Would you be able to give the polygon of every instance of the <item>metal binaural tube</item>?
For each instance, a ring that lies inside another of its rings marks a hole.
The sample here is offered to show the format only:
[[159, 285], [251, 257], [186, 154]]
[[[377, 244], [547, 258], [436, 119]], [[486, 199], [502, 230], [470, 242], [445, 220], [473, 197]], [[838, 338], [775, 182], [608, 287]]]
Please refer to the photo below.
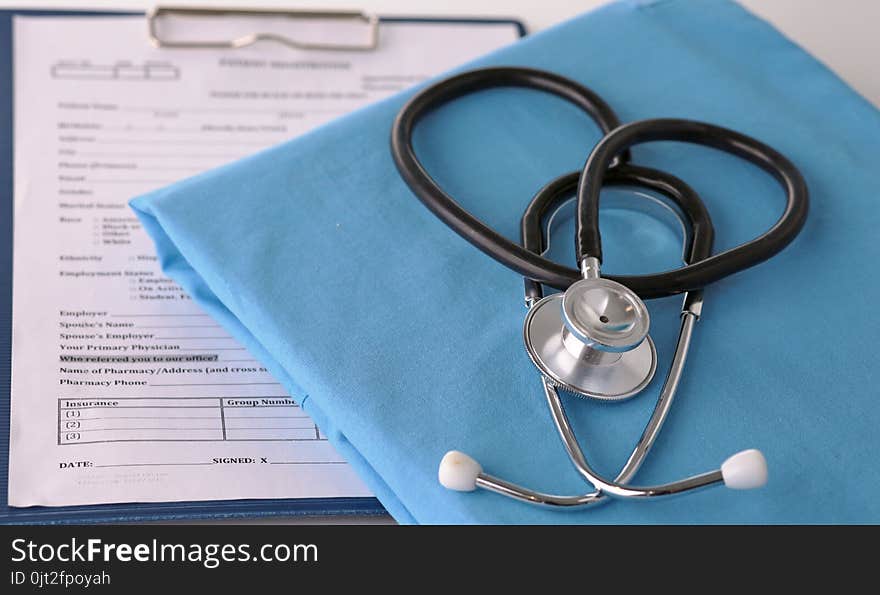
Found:
[[613, 482], [603, 479], [591, 468], [578, 444], [554, 386], [543, 376], [542, 381], [550, 409], [566, 450], [575, 466], [584, 478], [596, 488], [593, 492], [576, 496], [556, 495], [535, 491], [484, 473], [477, 477], [476, 486], [520, 501], [546, 506], [565, 508], [598, 504], [607, 501], [609, 496], [624, 498], [642, 498], [674, 495], [720, 484], [724, 481], [720, 470], [712, 471], [667, 484], [647, 487], [621, 486], [634, 477], [649, 453], [667, 417], [677, 391], [687, 357], [692, 336], [702, 302], [702, 291], [685, 296], [682, 312], [682, 321], [674, 357], [654, 410], [639, 440], [626, 463]]
[[634, 476], [641, 466], [654, 443], [667, 417], [678, 388], [686, 361], [695, 324], [698, 319], [697, 315], [688, 308], [690, 303], [701, 303], [703, 291], [699, 291], [700, 297], [685, 298], [685, 308], [682, 314], [681, 326], [675, 351], [670, 368], [651, 417], [633, 451], [615, 481], [621, 483], [626, 483]]
[[592, 279], [599, 278], [601, 274], [600, 271], [600, 263], [598, 259], [589, 255], [583, 259], [580, 264], [580, 269], [583, 279]]
[[[524, 502], [536, 505], [558, 508], [570, 508], [597, 504], [607, 501], [602, 492], [596, 491], [586, 494], [575, 496], [554, 495], [535, 491], [529, 489], [488, 474], [480, 473], [476, 480], [476, 487]], [[723, 483], [721, 471], [716, 470], [662, 486], [658, 486], [654, 489], [663, 492], [652, 494], [668, 497], [709, 487]]]
[[672, 495], [723, 482], [721, 471], [714, 471], [690, 477], [671, 483], [653, 486], [627, 486], [618, 481], [605, 479], [590, 466], [579, 446], [556, 389], [544, 379], [545, 395], [556, 426], [568, 454], [577, 469], [585, 479], [599, 491], [609, 496], [621, 498], [645, 498]]

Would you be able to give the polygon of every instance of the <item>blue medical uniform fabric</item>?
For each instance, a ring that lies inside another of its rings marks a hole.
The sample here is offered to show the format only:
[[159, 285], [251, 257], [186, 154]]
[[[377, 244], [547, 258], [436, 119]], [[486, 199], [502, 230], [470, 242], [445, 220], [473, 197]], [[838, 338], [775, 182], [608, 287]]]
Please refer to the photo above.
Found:
[[[737, 4], [719, 0], [615, 3], [528, 38], [466, 66], [517, 65], [548, 69], [584, 83], [606, 98], [623, 121], [660, 117], [692, 118], [740, 130], [782, 151], [803, 171], [811, 192], [811, 213], [801, 235], [779, 256], [709, 287], [679, 396], [657, 445], [633, 483], [649, 485], [716, 468], [729, 454], [751, 446], [764, 451], [771, 471], [768, 486], [757, 491], [708, 490], [683, 498], [645, 502], [618, 502], [570, 513], [532, 507], [486, 492], [458, 493], [445, 490], [437, 483], [437, 464], [448, 449], [469, 452], [492, 474], [555, 494], [589, 491], [565, 455], [544, 403], [540, 381], [522, 346], [522, 280], [454, 234], [421, 205], [396, 172], [388, 146], [392, 121], [410, 90], [264, 152], [136, 199], [131, 203], [155, 242], [164, 270], [274, 371], [396, 518], [405, 523], [765, 523], [876, 522], [880, 519], [878, 444], [878, 263], [880, 117], [875, 109], [802, 49]], [[533, 91], [503, 88], [467, 97], [428, 116], [415, 132], [416, 149], [427, 168], [457, 200], [508, 237], [517, 239], [520, 214], [536, 190], [557, 175], [579, 168], [600, 135], [590, 119], [562, 101]], [[782, 213], [784, 195], [770, 175], [727, 154], [677, 143], [655, 143], [634, 148], [634, 162], [666, 169], [690, 183], [707, 202], [717, 230], [716, 250], [734, 246], [764, 231]], [[566, 396], [564, 402], [587, 454], [598, 468], [611, 476], [622, 466], [649, 416], [674, 350], [680, 298], [649, 301], [653, 336], [659, 352], [659, 372], [645, 393], [624, 403], [604, 404]], [[635, 273], [674, 268], [681, 258], [680, 238], [672, 229], [642, 215], [605, 208], [601, 220], [607, 273]], [[572, 216], [564, 211], [553, 221], [552, 256], [573, 263]]]

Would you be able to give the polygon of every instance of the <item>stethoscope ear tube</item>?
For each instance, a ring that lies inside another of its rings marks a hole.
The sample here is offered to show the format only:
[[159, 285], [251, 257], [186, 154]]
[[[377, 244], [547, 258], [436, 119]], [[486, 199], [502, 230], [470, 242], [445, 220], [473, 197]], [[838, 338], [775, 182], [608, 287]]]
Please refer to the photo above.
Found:
[[693, 330], [698, 314], [688, 308], [686, 297], [681, 328], [674, 358], [652, 414], [639, 440], [623, 468], [613, 480], [606, 479], [590, 466], [579, 444], [566, 414], [557, 388], [543, 376], [542, 383], [546, 399], [555, 425], [568, 455], [576, 469], [593, 488], [591, 492], [580, 495], [558, 495], [535, 491], [484, 472], [481, 465], [471, 457], [458, 451], [450, 451], [442, 458], [438, 471], [438, 479], [443, 486], [450, 490], [461, 491], [485, 490], [528, 503], [556, 508], [578, 508], [605, 502], [608, 498], [649, 499], [678, 495], [722, 484], [729, 488], [738, 490], [759, 488], [766, 484], [768, 474], [766, 461], [762, 453], [755, 449], [741, 451], [726, 459], [718, 469], [665, 484], [652, 486], [633, 486], [628, 484], [642, 465], [661, 430], [673, 402], [685, 363]]

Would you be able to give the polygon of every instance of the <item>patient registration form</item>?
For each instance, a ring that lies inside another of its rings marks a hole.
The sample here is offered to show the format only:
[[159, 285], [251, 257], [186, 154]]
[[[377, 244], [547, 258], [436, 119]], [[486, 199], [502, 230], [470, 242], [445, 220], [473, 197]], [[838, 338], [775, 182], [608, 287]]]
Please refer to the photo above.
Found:
[[268, 42], [237, 50], [155, 50], [146, 43], [144, 17], [20, 17], [15, 20], [15, 176], [13, 358], [9, 501], [12, 506], [92, 504], [118, 502], [289, 497], [361, 496], [370, 494], [316, 426], [264, 367], [197, 306], [183, 290], [160, 273], [151, 242], [126, 204], [131, 197], [289, 139], [329, 120], [517, 39], [516, 29], [510, 24], [383, 23], [379, 48], [370, 52], [301, 51]]

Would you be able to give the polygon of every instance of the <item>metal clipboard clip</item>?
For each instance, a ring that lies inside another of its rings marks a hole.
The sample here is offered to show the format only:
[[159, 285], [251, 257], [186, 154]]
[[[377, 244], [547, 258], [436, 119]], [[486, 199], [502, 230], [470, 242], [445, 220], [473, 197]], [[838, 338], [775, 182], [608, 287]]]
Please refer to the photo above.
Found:
[[[379, 44], [379, 17], [361, 11], [333, 11], [269, 9], [205, 8], [167, 6], [156, 6], [147, 12], [148, 39], [155, 48], [235, 49], [249, 46], [259, 41], [275, 41], [291, 48], [309, 50], [367, 51], [374, 50]], [[298, 21], [319, 20], [350, 24], [361, 24], [364, 28], [364, 40], [356, 43], [309, 41], [295, 38], [276, 32], [254, 32], [228, 39], [191, 41], [167, 39], [161, 35], [159, 23], [164, 18], [170, 16], [197, 17], [251, 17], [292, 19]]]

